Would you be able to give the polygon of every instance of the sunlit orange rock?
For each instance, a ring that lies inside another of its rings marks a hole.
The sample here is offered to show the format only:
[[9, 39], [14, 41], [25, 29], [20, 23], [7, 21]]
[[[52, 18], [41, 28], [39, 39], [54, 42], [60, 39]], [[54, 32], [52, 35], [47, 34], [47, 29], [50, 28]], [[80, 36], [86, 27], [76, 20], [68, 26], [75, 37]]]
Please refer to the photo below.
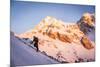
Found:
[[85, 36], [83, 38], [82, 36], [81, 42], [85, 48], [90, 49], [94, 48], [93, 47], [93, 46], [90, 40]]

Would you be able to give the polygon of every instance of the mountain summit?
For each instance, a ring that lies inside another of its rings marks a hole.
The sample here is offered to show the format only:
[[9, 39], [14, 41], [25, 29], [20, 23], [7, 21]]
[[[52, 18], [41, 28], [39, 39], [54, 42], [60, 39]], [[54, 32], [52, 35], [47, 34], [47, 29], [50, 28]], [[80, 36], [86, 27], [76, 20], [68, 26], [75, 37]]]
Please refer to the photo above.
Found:
[[85, 13], [77, 23], [81, 31], [86, 35], [93, 41], [95, 40], [95, 18], [94, 14], [86, 13]]

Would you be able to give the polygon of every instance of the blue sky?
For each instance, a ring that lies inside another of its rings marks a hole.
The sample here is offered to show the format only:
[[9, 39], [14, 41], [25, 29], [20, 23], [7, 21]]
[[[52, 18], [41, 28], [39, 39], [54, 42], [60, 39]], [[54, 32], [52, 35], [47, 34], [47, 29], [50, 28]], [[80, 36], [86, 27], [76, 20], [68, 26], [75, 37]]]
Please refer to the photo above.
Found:
[[95, 13], [95, 8], [94, 6], [84, 5], [78, 5], [64, 4], [60, 4], [48, 3], [32, 2], [15, 1], [12, 1], [11, 4], [11, 30], [18, 34], [23, 33], [26, 31], [31, 29], [34, 28], [35, 24], [36, 25], [43, 19], [47, 16], [52, 16], [63, 21], [68, 22], [76, 22], [80, 19], [83, 14], [87, 12], [91, 13]]

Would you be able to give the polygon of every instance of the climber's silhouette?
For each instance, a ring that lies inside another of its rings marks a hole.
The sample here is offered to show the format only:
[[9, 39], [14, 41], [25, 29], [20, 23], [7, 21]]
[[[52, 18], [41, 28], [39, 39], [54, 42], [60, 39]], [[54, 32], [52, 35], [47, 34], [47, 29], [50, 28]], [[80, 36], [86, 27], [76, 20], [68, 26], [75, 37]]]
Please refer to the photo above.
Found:
[[38, 44], [38, 38], [35, 36], [33, 36], [33, 40], [32, 43], [35, 42], [34, 45], [35, 48], [36, 46], [37, 52], [39, 51]]

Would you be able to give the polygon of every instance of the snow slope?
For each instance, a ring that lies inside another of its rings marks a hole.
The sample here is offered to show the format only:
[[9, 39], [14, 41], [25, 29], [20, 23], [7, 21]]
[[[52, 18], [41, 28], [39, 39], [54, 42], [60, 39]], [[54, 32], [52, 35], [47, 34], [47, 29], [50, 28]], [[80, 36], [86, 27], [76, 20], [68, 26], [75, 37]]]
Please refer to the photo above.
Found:
[[17, 66], [22, 66], [31, 65], [44, 64], [50, 64], [59, 63], [56, 61], [51, 59], [44, 55], [39, 52], [37, 52], [33, 49], [26, 45], [13, 35], [11, 35], [11, 65], [12, 67]]

